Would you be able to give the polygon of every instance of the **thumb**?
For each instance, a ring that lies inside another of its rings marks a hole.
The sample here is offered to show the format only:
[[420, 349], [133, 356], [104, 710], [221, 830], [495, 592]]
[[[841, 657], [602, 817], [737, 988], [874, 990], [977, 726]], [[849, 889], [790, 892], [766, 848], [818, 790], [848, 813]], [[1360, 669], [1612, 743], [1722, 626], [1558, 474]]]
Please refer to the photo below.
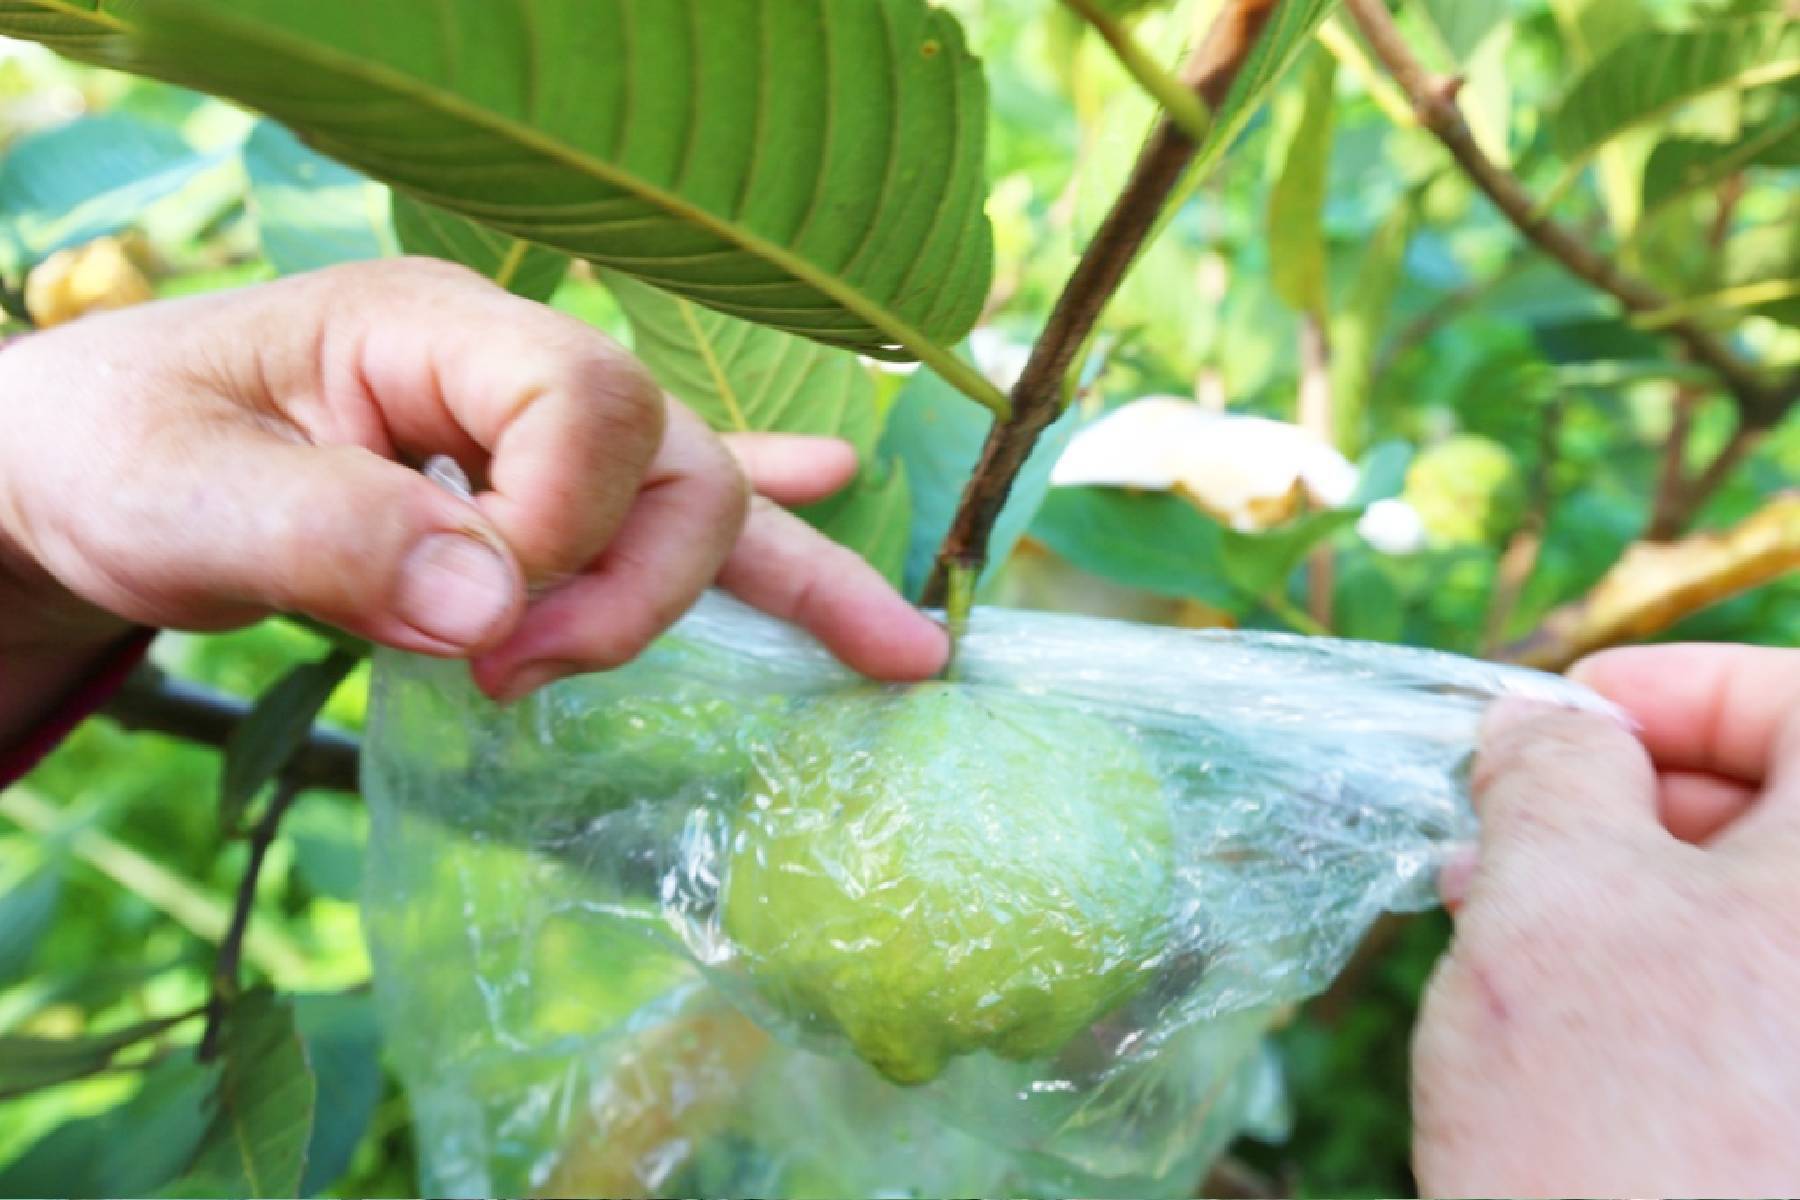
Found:
[[1657, 832], [1656, 776], [1644, 748], [1621, 724], [1604, 716], [1516, 700], [1502, 700], [1485, 719], [1472, 784], [1476, 809], [1482, 825], [1483, 867], [1500, 867], [1510, 856], [1556, 843], [1581, 842], [1596, 838], [1618, 840]]
[[500, 643], [520, 621], [526, 600], [522, 573], [514, 557], [477, 507], [426, 480], [423, 476], [361, 447], [297, 444], [252, 431], [232, 430], [207, 455], [202, 503], [168, 498], [135, 524], [152, 536], [136, 540], [165, 566], [158, 590], [177, 611], [161, 623], [199, 625], [218, 622], [231, 608], [302, 613], [379, 643], [411, 651], [450, 657], [469, 656]]

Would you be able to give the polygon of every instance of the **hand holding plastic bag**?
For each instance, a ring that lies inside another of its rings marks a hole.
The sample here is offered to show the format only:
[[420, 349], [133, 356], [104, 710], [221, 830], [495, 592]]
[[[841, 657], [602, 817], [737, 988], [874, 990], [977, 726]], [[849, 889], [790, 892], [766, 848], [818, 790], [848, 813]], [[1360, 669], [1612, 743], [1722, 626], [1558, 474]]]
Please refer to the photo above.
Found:
[[[952, 683], [882, 689], [850, 677], [803, 636], [721, 598], [709, 598], [643, 660], [621, 671], [566, 683], [510, 711], [488, 706], [453, 666], [391, 656], [379, 668], [367, 785], [377, 824], [369, 912], [385, 1009], [416, 1100], [433, 1191], [494, 1194], [633, 1180], [624, 1190], [782, 1194], [910, 1190], [1183, 1194], [1269, 1092], [1257, 1045], [1272, 1013], [1325, 987], [1376, 914], [1431, 904], [1435, 866], [1474, 830], [1462, 783], [1483, 706], [1508, 692], [1586, 708], [1601, 702], [1563, 681], [1422, 651], [1269, 635], [1192, 633], [1030, 613], [977, 611]], [[804, 1119], [801, 1095], [832, 1094], [862, 1121]], [[901, 1126], [933, 1145], [902, 1156], [881, 1148]]]

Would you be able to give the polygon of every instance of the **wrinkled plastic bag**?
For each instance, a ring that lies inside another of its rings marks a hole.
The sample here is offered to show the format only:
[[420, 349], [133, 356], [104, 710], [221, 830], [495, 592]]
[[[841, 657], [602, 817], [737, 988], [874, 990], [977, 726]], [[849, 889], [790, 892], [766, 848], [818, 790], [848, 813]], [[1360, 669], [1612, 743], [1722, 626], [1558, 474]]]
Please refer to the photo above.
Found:
[[428, 1195], [1189, 1195], [1223, 1147], [1245, 1131], [1279, 1135], [1282, 1099], [1263, 1036], [1284, 1010], [1327, 986], [1375, 916], [1433, 904], [1436, 867], [1474, 834], [1464, 783], [1482, 709], [1503, 693], [1598, 710], [1598, 697], [1552, 677], [1411, 649], [1260, 634], [1186, 632], [1046, 614], [977, 610], [950, 684], [885, 689], [855, 679], [800, 632], [712, 595], [634, 665], [566, 682], [510, 709], [486, 703], [460, 666], [386, 652], [376, 672], [364, 781], [373, 819], [366, 915], [387, 1034], [413, 1102]]

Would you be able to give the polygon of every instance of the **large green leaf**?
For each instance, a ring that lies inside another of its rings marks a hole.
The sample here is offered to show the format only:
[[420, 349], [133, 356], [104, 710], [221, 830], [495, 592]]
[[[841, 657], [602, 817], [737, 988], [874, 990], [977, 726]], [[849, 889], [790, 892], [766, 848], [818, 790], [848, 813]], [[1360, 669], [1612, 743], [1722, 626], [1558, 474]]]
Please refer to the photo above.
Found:
[[314, 1118], [316, 1081], [295, 1023], [293, 1007], [262, 988], [242, 994], [232, 1005], [221, 1037], [222, 1065], [212, 1099], [210, 1121], [186, 1174], [166, 1191], [177, 1196], [278, 1197], [299, 1195]]
[[1800, 75], [1800, 24], [1782, 20], [1728, 20], [1684, 30], [1644, 29], [1625, 36], [1575, 81], [1545, 122], [1551, 147], [1576, 168], [1621, 133], [1667, 115], [1681, 105], [1712, 92], [1758, 86]]
[[814, 343], [711, 311], [692, 302], [609, 272], [605, 279], [631, 324], [634, 352], [665, 388], [721, 432], [780, 432], [839, 436], [851, 441], [864, 454], [873, 449], [881, 427], [874, 381], [867, 366], [847, 351]]
[[[372, 4], [362, 0], [142, 0], [132, 9], [132, 35], [115, 43], [120, 65], [235, 98], [280, 118], [323, 151], [421, 199], [520, 237], [588, 258], [743, 318], [869, 352], [906, 351], [933, 361], [976, 320], [991, 277], [991, 234], [984, 216], [985, 82], [954, 18], [921, 0], [451, 0], [430, 4]], [[966, 372], [961, 381], [992, 404], [1003, 404], [995, 391]]]
[[478, 223], [403, 195], [394, 197], [392, 211], [394, 230], [403, 252], [443, 259], [465, 265], [515, 294], [538, 301], [549, 301], [566, 275], [571, 261], [565, 254], [499, 233]]
[[834, 539], [856, 551], [897, 582], [900, 578], [911, 514], [910, 491], [903, 467], [876, 454], [883, 421], [870, 368], [849, 352], [741, 321], [610, 272], [605, 279], [631, 325], [634, 350], [665, 388], [721, 432], [776, 432], [838, 436], [853, 443], [864, 465], [860, 478], [836, 498], [801, 512], [803, 516]]
[[249, 205], [258, 227], [264, 257], [282, 274], [295, 274], [338, 264], [386, 257], [396, 250], [390, 227], [386, 190], [312, 150], [276, 121], [261, 121], [246, 140], [242, 155], [250, 186]]

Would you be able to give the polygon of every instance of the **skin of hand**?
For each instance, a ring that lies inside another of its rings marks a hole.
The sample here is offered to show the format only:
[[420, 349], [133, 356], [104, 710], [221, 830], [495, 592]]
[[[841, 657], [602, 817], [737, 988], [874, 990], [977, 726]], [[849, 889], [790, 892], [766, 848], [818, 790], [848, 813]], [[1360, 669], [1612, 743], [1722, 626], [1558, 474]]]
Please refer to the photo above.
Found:
[[1630, 714], [1636, 734], [1607, 719], [1508, 703], [1490, 713], [1474, 781], [1483, 828], [1479, 857], [1443, 881], [1457, 917], [1454, 941], [1427, 990], [1414, 1046], [1415, 1169], [1427, 1196], [1788, 1196], [1800, 1190], [1800, 650], [1682, 645], [1608, 652], [1585, 662], [1573, 673]]
[[[513, 296], [464, 269], [425, 259], [345, 266], [244, 290], [156, 304], [87, 319], [23, 339], [0, 352], [0, 739], [17, 732], [132, 625], [224, 631], [278, 612], [306, 614], [383, 645], [471, 662], [476, 683], [493, 698], [512, 701], [558, 678], [629, 662], [715, 582], [756, 607], [808, 629], [849, 665], [876, 678], [910, 681], [938, 671], [948, 651], [945, 633], [896, 594], [870, 566], [778, 506], [816, 502], [843, 487], [857, 470], [853, 448], [838, 440], [749, 435], [721, 442], [692, 412], [667, 398], [627, 352], [585, 324]], [[439, 453], [453, 456], [478, 485], [473, 504], [433, 484], [412, 468]]]

